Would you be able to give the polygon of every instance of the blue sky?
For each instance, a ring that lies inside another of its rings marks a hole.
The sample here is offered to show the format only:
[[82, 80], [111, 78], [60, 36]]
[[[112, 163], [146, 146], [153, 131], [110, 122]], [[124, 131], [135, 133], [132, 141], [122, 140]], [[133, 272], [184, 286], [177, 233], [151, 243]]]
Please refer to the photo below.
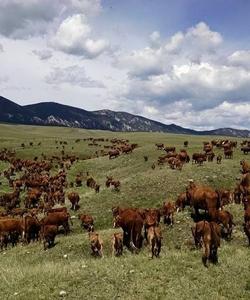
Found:
[[249, 33], [250, 23], [250, 1], [246, 0], [125, 0], [0, 0], [0, 62], [1, 66], [0, 81], [1, 94], [21, 104], [26, 104], [45, 101], [54, 101], [79, 107], [90, 110], [106, 109], [121, 110], [142, 115], [166, 123], [175, 123], [182, 126], [198, 129], [210, 129], [220, 127], [250, 128], [250, 37]]

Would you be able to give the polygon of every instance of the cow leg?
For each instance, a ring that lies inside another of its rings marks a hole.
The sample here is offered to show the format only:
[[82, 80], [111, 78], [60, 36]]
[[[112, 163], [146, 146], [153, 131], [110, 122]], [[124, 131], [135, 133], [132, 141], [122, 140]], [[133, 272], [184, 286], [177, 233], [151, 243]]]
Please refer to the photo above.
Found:
[[203, 253], [202, 260], [205, 267], [208, 267], [207, 262], [210, 255], [210, 247], [207, 242], [204, 242], [203, 251]]

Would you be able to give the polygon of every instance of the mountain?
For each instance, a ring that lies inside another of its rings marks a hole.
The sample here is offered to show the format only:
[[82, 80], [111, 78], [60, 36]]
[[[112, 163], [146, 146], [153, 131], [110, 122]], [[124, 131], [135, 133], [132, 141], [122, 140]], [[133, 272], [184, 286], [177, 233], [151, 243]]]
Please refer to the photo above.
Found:
[[174, 124], [168, 125], [139, 116], [124, 112], [117, 112], [109, 110], [89, 111], [53, 102], [47, 102], [23, 106], [17, 104], [5, 98], [0, 96], [0, 122], [9, 123], [35, 125], [43, 125], [73, 127], [89, 129], [95, 129], [117, 131], [129, 131], [133, 132], [137, 131], [152, 132], [162, 132], [182, 134], [207, 135], [219, 135], [239, 137], [250, 137], [250, 131], [246, 130], [241, 130], [229, 128], [223, 128], [207, 131], [197, 131], [181, 127]]

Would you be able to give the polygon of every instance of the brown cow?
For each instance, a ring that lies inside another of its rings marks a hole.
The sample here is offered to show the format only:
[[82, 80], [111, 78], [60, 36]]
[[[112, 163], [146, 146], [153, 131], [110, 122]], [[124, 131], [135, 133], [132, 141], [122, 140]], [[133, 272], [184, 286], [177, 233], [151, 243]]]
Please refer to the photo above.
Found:
[[42, 226], [50, 225], [63, 226], [65, 234], [67, 235], [68, 234], [70, 229], [69, 224], [69, 214], [64, 212], [55, 212], [53, 213], [49, 213], [48, 216], [44, 217], [40, 222]]
[[221, 233], [220, 226], [214, 222], [210, 222], [203, 220], [205, 221], [200, 221], [193, 226], [191, 229], [194, 239], [196, 247], [203, 247], [203, 252], [202, 261], [205, 267], [209, 266], [207, 264], [208, 260], [209, 260], [213, 263], [217, 263], [218, 261], [217, 250], [219, 246], [220, 248], [220, 239]]
[[[123, 210], [119, 208], [118, 215], [116, 212], [116, 215], [114, 219], [114, 227], [121, 227], [123, 230], [123, 243], [128, 249], [135, 250], [141, 248], [142, 244], [142, 238], [141, 231], [142, 233], [143, 223], [144, 223], [143, 218], [139, 212], [135, 209], [123, 209]], [[114, 215], [114, 210], [113, 213]]]
[[42, 240], [43, 238], [44, 244], [44, 250], [48, 250], [46, 249], [53, 247], [55, 245], [54, 240], [55, 242], [55, 238], [58, 232], [58, 226], [54, 225], [44, 225], [46, 226], [42, 226], [41, 235]]
[[191, 204], [189, 202], [187, 199], [187, 197], [186, 192], [184, 192], [180, 194], [177, 199], [175, 203], [175, 205], [177, 212], [184, 210], [185, 207]]
[[118, 157], [120, 154], [119, 150], [117, 149], [113, 150], [111, 150], [108, 152], [109, 158], [110, 159]]
[[118, 233], [114, 233], [112, 239], [112, 252], [113, 256], [121, 256], [123, 252], [123, 234], [119, 232]]
[[78, 210], [80, 206], [79, 205], [80, 197], [78, 193], [74, 192], [70, 192], [68, 195], [68, 198], [71, 203], [71, 210], [75, 210], [76, 212], [77, 208]]
[[94, 232], [89, 232], [89, 234], [90, 246], [92, 251], [92, 255], [96, 257], [99, 256], [99, 257], [103, 257], [103, 242], [98, 233]]
[[223, 227], [221, 233], [224, 235], [226, 239], [231, 239], [233, 227], [235, 225], [233, 221], [233, 215], [229, 212], [225, 210], [217, 210], [213, 216], [213, 221], [215, 221], [217, 223], [222, 225]]
[[150, 226], [147, 230], [147, 239], [149, 242], [149, 243], [151, 250], [151, 258], [153, 259], [154, 255], [156, 257], [159, 257], [160, 251], [161, 253], [162, 237], [161, 228], [158, 226]]
[[196, 217], [199, 216], [199, 209], [202, 209], [206, 211], [211, 216], [214, 211], [215, 210], [220, 208], [220, 204], [219, 197], [218, 193], [215, 191], [210, 187], [206, 186], [199, 186], [194, 183], [195, 182], [190, 182], [189, 186], [187, 187], [186, 192], [187, 198], [190, 203], [190, 206], [194, 208]]
[[240, 163], [242, 167], [242, 173], [245, 174], [250, 172], [250, 164], [244, 160], [243, 159]]
[[94, 220], [92, 216], [84, 214], [79, 214], [78, 218], [79, 218], [81, 222], [81, 226], [86, 230], [90, 232], [93, 232], [94, 230]]
[[170, 225], [173, 226], [174, 222], [174, 212], [176, 211], [176, 207], [174, 203], [166, 201], [163, 204], [162, 210], [162, 214], [164, 219], [164, 224]]
[[40, 224], [37, 218], [35, 217], [29, 216], [25, 216], [23, 220], [24, 224], [24, 238], [26, 243], [30, 243], [31, 239], [33, 241], [38, 241], [39, 237], [39, 233], [41, 228]]

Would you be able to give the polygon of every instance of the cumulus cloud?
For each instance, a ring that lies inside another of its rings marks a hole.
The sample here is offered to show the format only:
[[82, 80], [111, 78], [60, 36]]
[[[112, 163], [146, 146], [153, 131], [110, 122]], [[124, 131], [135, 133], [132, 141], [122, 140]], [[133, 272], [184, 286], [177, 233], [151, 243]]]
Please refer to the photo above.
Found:
[[47, 60], [53, 56], [53, 54], [51, 50], [47, 49], [44, 49], [40, 50], [33, 50], [32, 53], [39, 57], [42, 60]]
[[[250, 51], [236, 51], [227, 57], [224, 53], [222, 36], [217, 32], [211, 30], [205, 23], [201, 22], [183, 32], [178, 32], [171, 37], [167, 41], [163, 41], [159, 32], [153, 32], [150, 36], [148, 46], [142, 49], [134, 50], [130, 53], [120, 53], [116, 56], [114, 65], [127, 71], [128, 79], [122, 94], [123, 104], [138, 114], [143, 106], [143, 114], [166, 123], [173, 122], [187, 126], [194, 126], [198, 127], [211, 122], [218, 125], [224, 119], [229, 127], [229, 119], [227, 115], [235, 104], [238, 109], [238, 117], [234, 119], [236, 126], [245, 122], [239, 116], [243, 114], [243, 109], [249, 110], [250, 80]], [[210, 118], [213, 114], [217, 118]], [[234, 111], [230, 116], [234, 116]], [[220, 120], [215, 123], [215, 119]], [[198, 118], [199, 114], [203, 117]]]
[[101, 0], [41, 0], [0, 0], [0, 34], [10, 38], [19, 39], [26, 39], [34, 36], [46, 34], [53, 23], [59, 19], [61, 19], [78, 12], [89, 16], [98, 14], [101, 10]]
[[68, 84], [74, 86], [78, 86], [84, 88], [104, 88], [104, 84], [100, 81], [94, 80], [88, 76], [86, 74], [84, 67], [80, 67], [76, 65], [71, 66], [63, 68], [59, 68], [59, 67], [53, 69], [53, 70], [50, 74], [46, 76], [45, 81], [49, 84], [57, 85], [64, 84]]
[[205, 59], [206, 60], [212, 61], [217, 58], [215, 54], [223, 39], [221, 35], [217, 32], [211, 31], [209, 27], [205, 23], [201, 22], [195, 26], [190, 28], [185, 32], [179, 32], [175, 34], [165, 42], [160, 41], [160, 33], [156, 31], [150, 35], [150, 45], [142, 49], [135, 50], [128, 54], [119, 54], [116, 58], [115, 65], [122, 68], [128, 69], [130, 76], [142, 77], [159, 74], [170, 71], [173, 66], [175, 65], [199, 63]]
[[70, 54], [82, 56], [88, 58], [93, 58], [98, 56], [105, 51], [108, 47], [108, 43], [105, 39], [100, 39], [94, 40], [90, 38], [91, 28], [87, 22], [86, 17], [82, 14], [75, 14], [65, 19], [60, 25], [54, 37], [50, 40], [50, 45], [56, 49]]
[[237, 66], [250, 70], [250, 50], [240, 50], [236, 51], [229, 56], [228, 59], [229, 64], [234, 65], [232, 66]]

